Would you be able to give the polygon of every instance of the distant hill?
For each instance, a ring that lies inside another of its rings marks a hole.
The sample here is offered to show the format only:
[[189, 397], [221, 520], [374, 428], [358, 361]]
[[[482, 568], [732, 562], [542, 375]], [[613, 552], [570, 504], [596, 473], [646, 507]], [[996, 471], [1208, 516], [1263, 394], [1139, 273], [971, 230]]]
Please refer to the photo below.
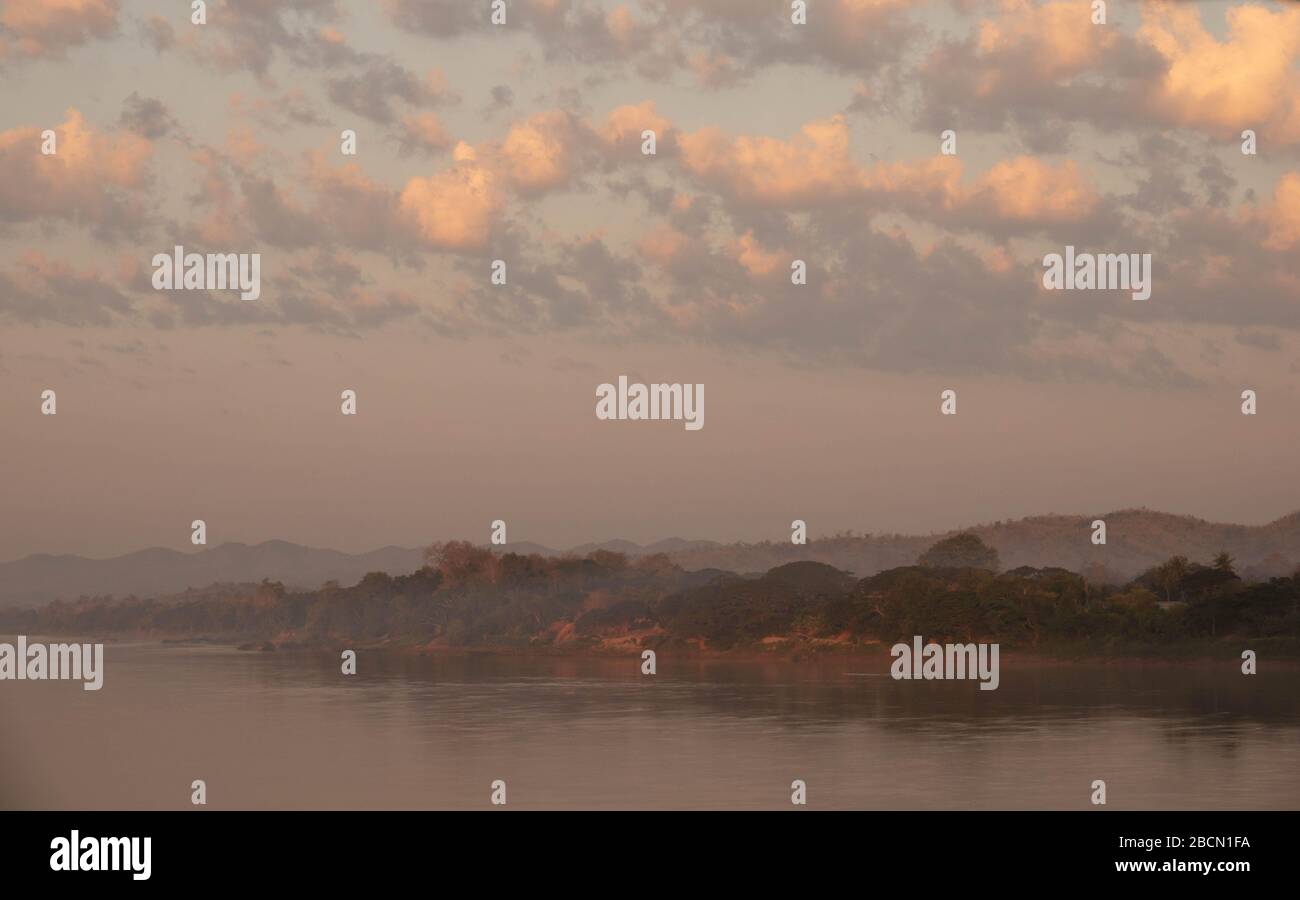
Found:
[[523, 555], [536, 554], [546, 557], [572, 556], [583, 557], [595, 551], [605, 551], [625, 554], [631, 558], [661, 553], [674, 556], [680, 553], [712, 550], [729, 546], [715, 541], [669, 538], [645, 545], [622, 539], [613, 539], [600, 542], [589, 542], [563, 550], [556, 549], [532, 542], [513, 542], [500, 547], [500, 552], [511, 552]]
[[[1122, 584], [1177, 553], [1202, 564], [1224, 549], [1236, 558], [1236, 570], [1249, 580], [1291, 574], [1300, 564], [1300, 511], [1259, 527], [1228, 524], [1134, 508], [1100, 515], [1048, 515], [982, 525], [931, 535], [844, 535], [814, 539], [802, 546], [774, 542], [725, 544], [710, 541], [670, 538], [646, 546], [622, 540], [586, 544], [563, 551], [527, 542], [505, 545], [502, 552], [535, 553], [548, 558], [607, 550], [634, 558], [662, 552], [683, 569], [759, 573], [800, 561], [820, 562], [862, 578], [889, 569], [913, 565], [922, 552], [939, 539], [963, 531], [973, 532], [998, 551], [1004, 571], [1022, 566], [1057, 567], [1089, 575], [1092, 580]], [[295, 589], [313, 589], [332, 579], [348, 586], [373, 570], [396, 576], [414, 572], [424, 564], [423, 548], [387, 547], [361, 554], [306, 547], [281, 540], [252, 545], [232, 543], [188, 553], [158, 547], [104, 560], [40, 554], [0, 564], [0, 606], [30, 605], [88, 595], [155, 597], [218, 583], [244, 583], [272, 579]], [[1092, 545], [1090, 523], [1098, 517], [1107, 521], [1108, 541], [1104, 547]]]
[[632, 556], [638, 556], [662, 553], [672, 556], [681, 553], [695, 551], [704, 551], [727, 546], [714, 541], [700, 540], [687, 540], [679, 538], [667, 538], [648, 545], [641, 545], [625, 540], [613, 540], [597, 543], [583, 544], [566, 551], [574, 555], [583, 556], [596, 550], [604, 550], [622, 553]]
[[[923, 536], [889, 535], [847, 535], [816, 539], [803, 546], [775, 543], [717, 545], [670, 554], [674, 562], [687, 569], [711, 567], [734, 571], [764, 571], [785, 563], [801, 560], [819, 561], [862, 577], [911, 564], [935, 541], [962, 532], [972, 532], [998, 551], [1003, 569], [1057, 567], [1089, 575], [1093, 580], [1122, 584], [1176, 554], [1197, 562], [1207, 562], [1224, 549], [1235, 557], [1237, 570], [1246, 578], [1259, 579], [1292, 574], [1300, 563], [1300, 511], [1259, 527], [1214, 522], [1143, 509], [1131, 509], [1096, 515], [1048, 515], [994, 523]], [[1097, 518], [1107, 522], [1107, 542], [1104, 547], [1091, 544], [1091, 523]]]
[[270, 541], [254, 545], [231, 543], [189, 553], [161, 548], [152, 548], [108, 559], [91, 559], [79, 556], [39, 554], [0, 564], [0, 605], [25, 606], [61, 599], [103, 595], [153, 597], [224, 582], [258, 582], [268, 578], [296, 588], [313, 589], [332, 579], [350, 585], [372, 570], [408, 574], [423, 565], [423, 551], [390, 546], [359, 555], [307, 547], [283, 541]]
[[1227, 565], [1167, 567], [1160, 577], [1119, 587], [1090, 584], [1083, 576], [1058, 568], [1019, 567], [999, 574], [985, 568], [909, 565], [859, 579], [827, 564], [800, 560], [752, 577], [714, 570], [687, 571], [656, 555], [634, 560], [614, 552], [578, 557], [504, 556], [458, 541], [438, 555], [437, 564], [404, 576], [369, 573], [356, 584], [292, 592], [279, 583], [225, 584], [157, 599], [86, 599], [29, 609], [0, 609], [0, 633], [89, 636], [231, 644], [243, 649], [274, 650], [402, 647], [430, 652], [457, 647], [612, 653], [636, 659], [645, 647], [674, 652], [762, 652], [790, 658], [826, 652], [871, 653], [880, 661], [888, 645], [919, 634], [936, 641], [996, 641], [1004, 650], [1066, 656], [1212, 658], [1235, 665], [1243, 646], [1262, 648], [1271, 660], [1300, 657], [1300, 577], [1245, 583]]

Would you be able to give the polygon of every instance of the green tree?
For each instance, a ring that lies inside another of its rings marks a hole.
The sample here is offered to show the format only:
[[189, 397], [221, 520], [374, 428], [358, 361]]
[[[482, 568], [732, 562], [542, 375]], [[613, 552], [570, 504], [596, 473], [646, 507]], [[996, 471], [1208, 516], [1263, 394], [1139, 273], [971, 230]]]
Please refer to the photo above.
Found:
[[1187, 558], [1183, 556], [1174, 556], [1156, 569], [1156, 576], [1157, 582], [1164, 592], [1166, 601], [1172, 601], [1174, 591], [1180, 589], [1183, 579], [1188, 575], [1189, 567]]
[[933, 568], [971, 568], [997, 571], [999, 567], [999, 559], [997, 551], [984, 543], [976, 534], [966, 532], [945, 538], [935, 543], [918, 558], [918, 565]]

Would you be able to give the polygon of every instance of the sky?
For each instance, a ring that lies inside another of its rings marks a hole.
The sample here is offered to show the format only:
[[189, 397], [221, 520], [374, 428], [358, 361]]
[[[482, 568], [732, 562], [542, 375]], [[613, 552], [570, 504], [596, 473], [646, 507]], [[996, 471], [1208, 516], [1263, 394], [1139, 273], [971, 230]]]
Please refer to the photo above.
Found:
[[[505, 24], [491, 24], [491, 0], [217, 0], [196, 25], [186, 3], [106, 0], [0, 0], [0, 560], [41, 552], [106, 556], [154, 545], [190, 549], [191, 520], [204, 519], [210, 543], [279, 539], [352, 551], [460, 538], [486, 542], [492, 520], [505, 520], [509, 539], [561, 547], [603, 539], [786, 540], [797, 517], [814, 536], [842, 531], [917, 533], [1042, 513], [1098, 514], [1134, 505], [1258, 525], [1299, 509], [1300, 391], [1300, 4], [1111, 2], [1097, 25], [1091, 0], [809, 0], [806, 24], [794, 25], [788, 0], [507, 0]], [[633, 382], [704, 384], [706, 425], [597, 419], [596, 388], [623, 375]], [[189, 252], [260, 254], [260, 297], [222, 290], [155, 290], [153, 257], [181, 244]], [[1152, 293], [1044, 289], [1045, 253], [1151, 253]], [[956, 391], [957, 415], [940, 415], [941, 391]], [[357, 415], [341, 414], [341, 391], [356, 390]], [[1256, 391], [1258, 414], [1241, 415], [1245, 389]], [[791, 261], [805, 261], [807, 283], [791, 284]], [[56, 392], [57, 414], [41, 414], [45, 390]], [[506, 263], [506, 284], [491, 283], [493, 260]], [[343, 153], [343, 130], [356, 133], [356, 154]]]

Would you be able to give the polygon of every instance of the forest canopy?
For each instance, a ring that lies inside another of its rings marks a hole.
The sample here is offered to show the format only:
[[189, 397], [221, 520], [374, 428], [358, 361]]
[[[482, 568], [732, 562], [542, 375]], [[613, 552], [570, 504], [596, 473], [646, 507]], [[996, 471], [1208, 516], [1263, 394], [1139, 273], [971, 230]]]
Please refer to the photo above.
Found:
[[262, 642], [275, 646], [317, 646], [367, 643], [420, 646], [572, 648], [688, 646], [703, 649], [850, 647], [875, 640], [890, 643], [919, 633], [934, 639], [998, 641], [1011, 649], [1071, 648], [1082, 651], [1155, 653], [1192, 642], [1268, 640], [1289, 648], [1300, 646], [1300, 580], [1296, 576], [1245, 583], [1227, 553], [1198, 564], [1178, 555], [1121, 586], [1100, 585], [1066, 569], [1022, 567], [998, 573], [996, 554], [974, 535], [959, 535], [936, 542], [914, 565], [895, 568], [861, 579], [823, 563], [802, 560], [749, 576], [713, 569], [686, 571], [659, 554], [632, 558], [603, 549], [584, 556], [548, 557], [499, 552], [459, 540], [428, 547], [425, 567], [407, 576], [372, 572], [350, 587], [331, 582], [314, 591], [294, 591], [273, 580], [256, 585], [222, 585], [157, 599], [89, 597], [0, 614], [0, 629], [20, 633], [108, 634]]

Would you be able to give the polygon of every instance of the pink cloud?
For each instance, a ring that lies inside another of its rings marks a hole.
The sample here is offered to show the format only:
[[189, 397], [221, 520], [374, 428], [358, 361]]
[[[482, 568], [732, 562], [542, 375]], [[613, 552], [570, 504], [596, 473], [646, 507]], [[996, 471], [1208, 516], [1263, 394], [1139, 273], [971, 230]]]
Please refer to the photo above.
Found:
[[77, 109], [68, 109], [63, 122], [55, 127], [55, 154], [42, 154], [42, 128], [35, 126], [18, 127], [0, 133], [0, 215], [21, 220], [48, 216], [66, 218], [76, 216], [107, 224], [115, 214], [127, 212], [114, 194], [117, 189], [138, 189], [145, 185], [152, 146], [147, 139], [126, 131], [99, 132], [89, 125]]
[[961, 184], [962, 164], [955, 156], [938, 156], [863, 167], [850, 155], [848, 128], [843, 115], [805, 124], [789, 142], [769, 137], [729, 136], [712, 127], [679, 136], [682, 165], [700, 181], [735, 201], [779, 208], [807, 208], [874, 199], [884, 203], [893, 203], [939, 221], [954, 213], [1022, 224], [1042, 224], [1083, 220], [1096, 208], [1099, 198], [1083, 178], [1075, 162], [1067, 160], [1057, 166], [1028, 155], [1000, 162], [968, 186]]
[[491, 167], [483, 165], [473, 149], [462, 143], [454, 151], [455, 165], [431, 176], [411, 178], [400, 193], [399, 206], [424, 242], [435, 247], [452, 250], [477, 250], [486, 246], [493, 225], [504, 203], [504, 194], [497, 176]]
[[1155, 3], [1144, 8], [1139, 36], [1165, 59], [1166, 71], [1153, 89], [1149, 104], [1166, 120], [1229, 137], [1244, 128], [1260, 129], [1261, 136], [1292, 144], [1300, 140], [1300, 19], [1300, 6], [1290, 5], [1274, 10], [1255, 5], [1233, 6], [1226, 11], [1228, 38], [1220, 42], [1202, 25], [1199, 10], [1192, 4]]
[[9, 53], [30, 57], [58, 57], [69, 48], [110, 36], [116, 32], [120, 0], [0, 0], [0, 58]]
[[1285, 251], [1300, 247], [1300, 172], [1288, 172], [1281, 177], [1275, 186], [1272, 203], [1266, 206], [1262, 214], [1269, 233], [1264, 246], [1272, 250]]

